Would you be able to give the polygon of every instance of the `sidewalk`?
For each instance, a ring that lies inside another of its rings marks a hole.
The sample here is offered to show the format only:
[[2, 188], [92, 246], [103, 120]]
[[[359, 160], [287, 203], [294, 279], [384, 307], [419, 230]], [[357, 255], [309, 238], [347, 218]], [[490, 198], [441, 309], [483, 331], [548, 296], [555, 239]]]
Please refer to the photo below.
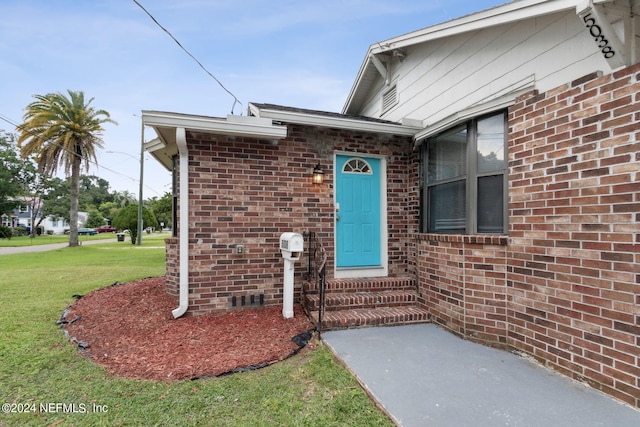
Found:
[[395, 327], [367, 328], [325, 332], [322, 337], [325, 342], [344, 363], [398, 425], [426, 427], [537, 426], [545, 427], [574, 426], [587, 427], [591, 426], [634, 427], [640, 426], [640, 412], [582, 384], [556, 373], [515, 354], [463, 340], [433, 324], [421, 324]]
[[[68, 246], [68, 242], [63, 243], [40, 245], [35, 245], [15, 247], [0, 247], [0, 255], [16, 254], [21, 253], [40, 252], [64, 248]], [[89, 245], [103, 243], [109, 243], [117, 241], [116, 236], [112, 239], [90, 240], [81, 241], [81, 245]]]

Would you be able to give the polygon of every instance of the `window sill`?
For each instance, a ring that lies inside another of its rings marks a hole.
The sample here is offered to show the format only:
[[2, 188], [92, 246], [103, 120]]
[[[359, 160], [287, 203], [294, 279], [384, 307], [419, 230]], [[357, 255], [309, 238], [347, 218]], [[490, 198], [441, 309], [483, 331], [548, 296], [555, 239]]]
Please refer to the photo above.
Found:
[[434, 243], [441, 242], [459, 243], [470, 244], [497, 245], [504, 246], [508, 245], [508, 236], [504, 235], [474, 235], [452, 234], [427, 234], [423, 233], [417, 235], [417, 241], [422, 242]]

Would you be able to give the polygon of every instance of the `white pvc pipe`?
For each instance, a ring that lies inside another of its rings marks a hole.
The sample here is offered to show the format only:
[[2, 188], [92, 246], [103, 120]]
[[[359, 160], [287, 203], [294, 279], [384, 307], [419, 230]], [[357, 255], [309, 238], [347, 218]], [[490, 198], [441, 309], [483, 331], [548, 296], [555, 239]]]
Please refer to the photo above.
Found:
[[189, 203], [188, 190], [188, 152], [186, 142], [186, 132], [185, 128], [176, 128], [176, 141], [179, 153], [179, 203], [180, 207], [179, 234], [179, 306], [171, 312], [175, 319], [180, 317], [186, 313], [189, 305], [189, 226], [188, 207]]

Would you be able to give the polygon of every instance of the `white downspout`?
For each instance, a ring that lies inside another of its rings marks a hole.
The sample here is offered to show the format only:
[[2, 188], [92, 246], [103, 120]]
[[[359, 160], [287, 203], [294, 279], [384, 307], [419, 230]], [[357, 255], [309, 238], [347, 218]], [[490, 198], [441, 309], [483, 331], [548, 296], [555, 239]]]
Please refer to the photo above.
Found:
[[188, 208], [189, 204], [188, 171], [188, 152], [186, 142], [186, 133], [185, 128], [176, 128], [176, 141], [179, 153], [179, 207], [180, 211], [179, 228], [179, 306], [172, 311], [174, 318], [178, 318], [185, 314], [189, 305], [189, 219]]

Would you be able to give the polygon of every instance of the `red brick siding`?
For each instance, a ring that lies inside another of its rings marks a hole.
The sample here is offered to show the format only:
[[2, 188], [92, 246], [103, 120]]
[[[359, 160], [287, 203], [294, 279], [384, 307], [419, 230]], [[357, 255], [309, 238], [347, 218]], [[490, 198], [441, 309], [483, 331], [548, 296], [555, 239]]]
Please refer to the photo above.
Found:
[[172, 296], [179, 296], [179, 260], [178, 239], [170, 238], [165, 240], [166, 252], [166, 272], [165, 276], [166, 288], [167, 293]]
[[506, 310], [507, 301], [506, 288], [506, 238], [497, 236], [474, 236], [425, 234], [418, 237], [417, 242], [420, 271], [418, 275], [422, 298], [434, 317], [435, 321], [458, 335], [470, 337], [477, 341], [496, 346], [505, 346], [507, 325]]
[[[278, 248], [279, 235], [286, 231], [315, 232], [329, 254], [328, 275], [333, 275], [333, 156], [335, 150], [385, 156], [387, 163], [388, 193], [388, 230], [390, 275], [405, 275], [407, 271], [407, 242], [406, 179], [411, 139], [289, 125], [287, 138], [275, 144], [268, 141], [188, 133], [189, 161], [189, 190], [190, 304], [188, 315], [231, 309], [231, 298], [244, 296], [265, 294], [265, 305], [282, 305], [282, 289], [283, 261]], [[176, 292], [179, 275], [177, 257], [178, 239], [169, 239], [168, 246], [167, 286], [170, 293]], [[325, 173], [324, 185], [311, 184], [312, 168], [319, 160]], [[304, 258], [296, 264], [295, 284], [297, 296], [300, 290], [302, 274], [307, 271], [308, 259]], [[237, 245], [244, 245], [244, 254], [236, 254]]]
[[456, 333], [477, 340], [526, 352], [553, 368], [640, 408], [640, 179], [640, 64], [606, 76], [590, 75], [545, 93], [524, 95], [509, 111], [509, 236], [503, 241], [483, 241], [476, 236], [448, 236], [418, 235], [415, 261], [422, 301], [431, 311], [434, 320]]
[[510, 240], [508, 260], [509, 329], [508, 342], [510, 346], [525, 351], [570, 376], [588, 381], [591, 385], [639, 407], [640, 385], [640, 221], [640, 157], [640, 66], [634, 66], [613, 74], [600, 77], [593, 74], [540, 95], [524, 97], [509, 111], [510, 211]]

